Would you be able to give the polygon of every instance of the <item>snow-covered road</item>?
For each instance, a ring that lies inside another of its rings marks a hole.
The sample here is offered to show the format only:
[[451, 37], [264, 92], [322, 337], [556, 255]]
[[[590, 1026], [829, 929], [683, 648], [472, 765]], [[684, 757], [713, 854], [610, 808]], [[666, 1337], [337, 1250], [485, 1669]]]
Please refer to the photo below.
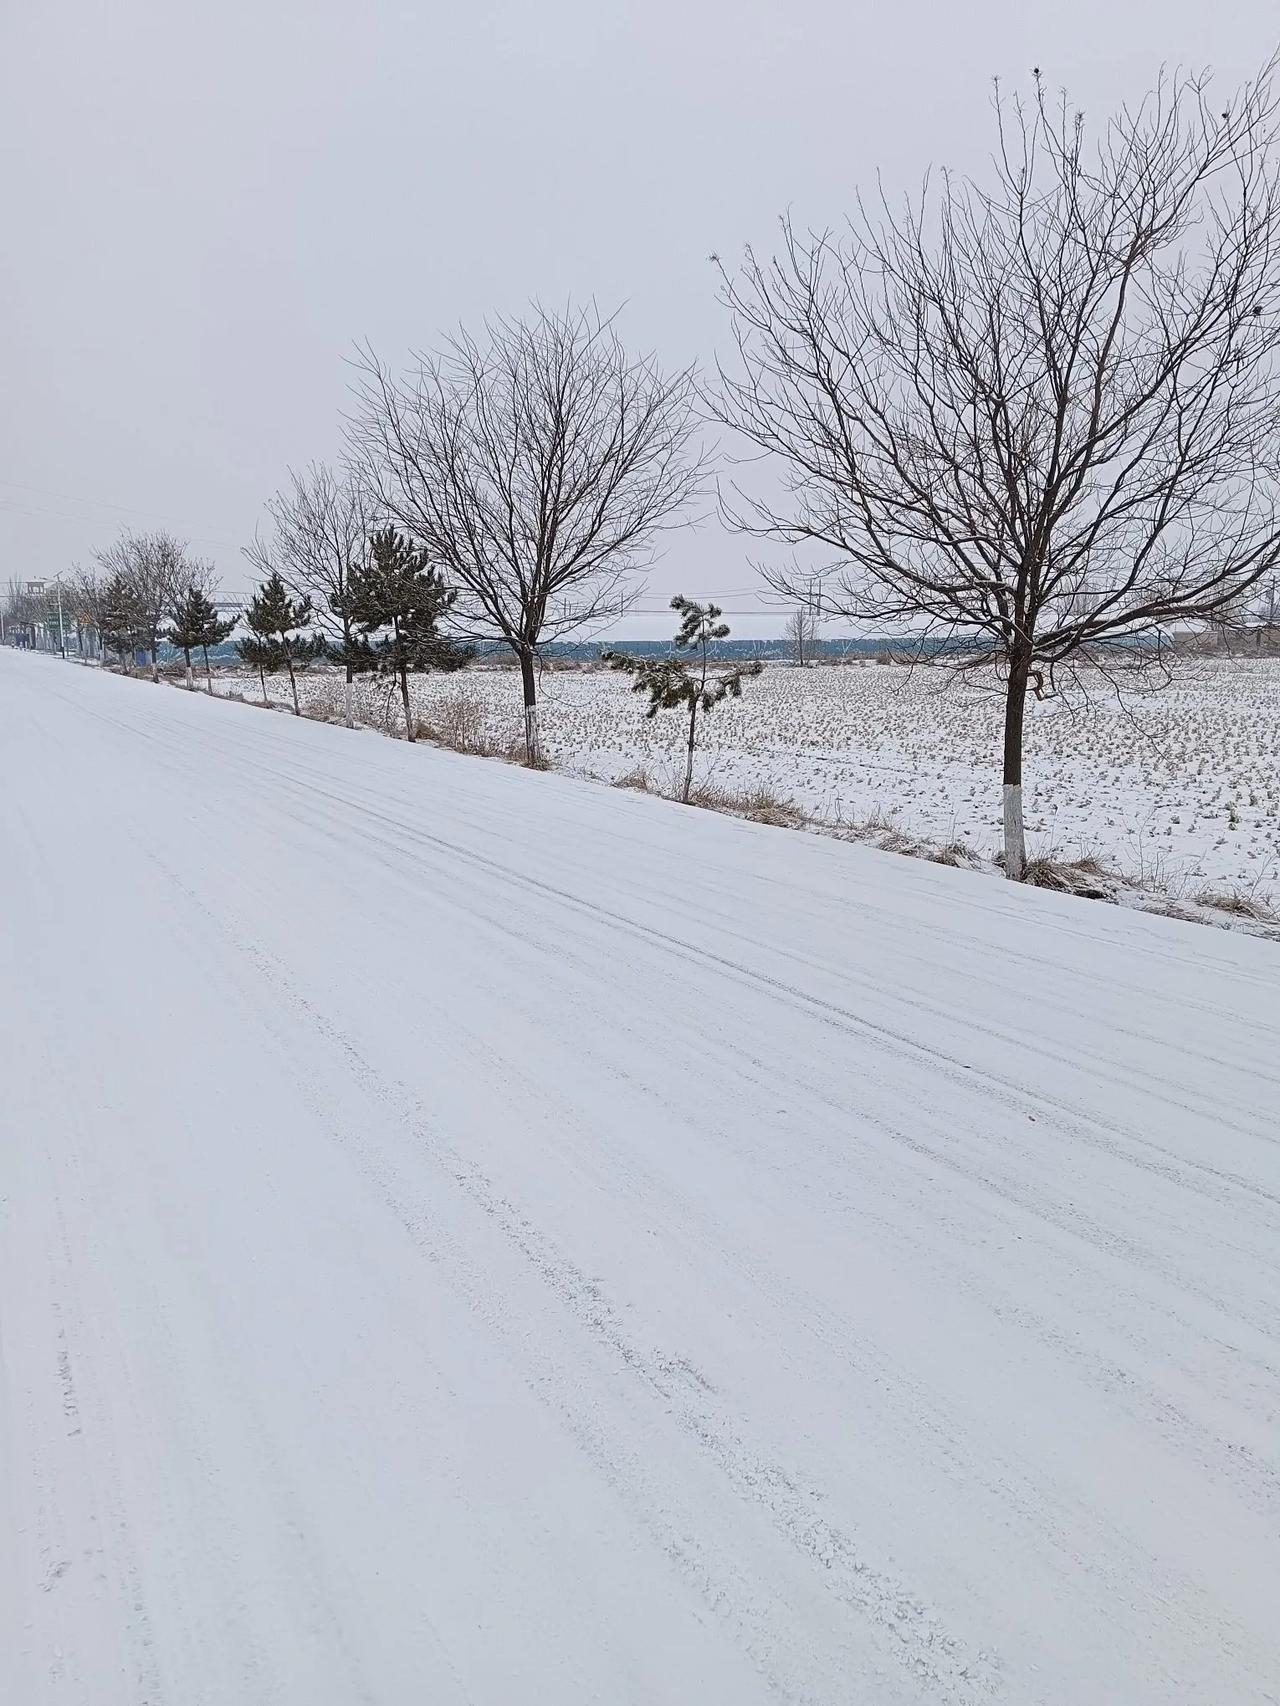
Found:
[[0, 1689], [7, 1706], [751, 1706], [755, 1702], [1259, 1706], [1280, 1696], [1280, 956], [1271, 943], [1005, 887], [981, 877], [4, 652], [0, 659]]

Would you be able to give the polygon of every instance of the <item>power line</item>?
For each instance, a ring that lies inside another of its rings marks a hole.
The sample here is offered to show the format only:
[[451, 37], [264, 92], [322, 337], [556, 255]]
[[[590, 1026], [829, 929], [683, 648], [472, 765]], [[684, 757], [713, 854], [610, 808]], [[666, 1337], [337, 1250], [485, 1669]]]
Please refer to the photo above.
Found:
[[[135, 517], [155, 525], [178, 527], [178, 523], [168, 519], [157, 517], [154, 513], [93, 498], [85, 498], [15, 481], [0, 478], [0, 484], [21, 491], [28, 491], [91, 509], [106, 509], [122, 515]], [[79, 525], [93, 525], [93, 517], [40, 509], [24, 508], [0, 497], [0, 508], [10, 512], [75, 523]], [[240, 550], [239, 546], [229, 541], [200, 535], [196, 542], [228, 550]]]

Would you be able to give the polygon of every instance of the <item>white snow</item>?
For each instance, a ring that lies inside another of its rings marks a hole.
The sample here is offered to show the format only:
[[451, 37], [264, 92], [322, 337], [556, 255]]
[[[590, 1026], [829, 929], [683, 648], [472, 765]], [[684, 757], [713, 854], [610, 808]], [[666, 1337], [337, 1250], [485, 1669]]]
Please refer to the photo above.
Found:
[[0, 652], [0, 1127], [0, 1699], [15, 1706], [750, 1706], [753, 1702], [1259, 1706], [1280, 1693], [1279, 1291], [1280, 958], [1271, 943], [1035, 892], [845, 844]]
[[[1031, 850], [1073, 859], [1090, 852], [1134, 878], [1183, 898], [1207, 889], [1243, 892], [1280, 903], [1280, 660], [1245, 658], [1184, 660], [1172, 685], [1161, 691], [1117, 693], [1101, 678], [1085, 684], [1087, 691], [1030, 706], [1026, 764], [1026, 811]], [[874, 816], [938, 845], [960, 840], [985, 855], [1000, 846], [1002, 808], [999, 765], [1001, 703], [994, 681], [958, 685], [945, 673], [867, 663], [799, 670], [776, 664], [705, 720], [700, 773], [733, 793], [764, 787], [825, 819], [856, 824]], [[610, 780], [643, 764], [658, 781], [670, 780], [683, 734], [678, 717], [648, 719], [626, 680], [606, 672], [544, 674], [542, 727], [548, 752], [559, 769]], [[428, 722], [438, 703], [461, 695], [476, 701], [495, 740], [510, 741], [518, 729], [520, 689], [513, 670], [415, 679], [415, 699]], [[365, 716], [377, 722], [387, 696], [384, 687], [364, 681], [356, 686]], [[303, 680], [308, 700], [332, 700], [337, 688], [323, 675]], [[288, 694], [287, 683], [280, 677], [269, 688], [278, 698]], [[239, 688], [256, 697], [258, 683], [245, 678]]]

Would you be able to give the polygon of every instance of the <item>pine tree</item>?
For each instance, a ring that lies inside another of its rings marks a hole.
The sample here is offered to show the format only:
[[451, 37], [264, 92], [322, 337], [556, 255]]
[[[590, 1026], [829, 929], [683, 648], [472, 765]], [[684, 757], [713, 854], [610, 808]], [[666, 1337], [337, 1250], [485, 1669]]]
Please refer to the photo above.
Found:
[[[730, 627], [721, 621], [722, 610], [713, 604], [702, 605], [678, 595], [670, 603], [683, 619], [674, 640], [675, 654], [665, 658], [637, 658], [609, 649], [601, 655], [610, 666], [633, 676], [633, 691], [648, 693], [650, 702], [646, 715], [652, 719], [660, 709], [687, 709], [689, 715], [682, 802], [687, 804], [691, 792], [698, 712], [708, 712], [727, 697], [740, 698], [744, 680], [760, 674], [764, 665], [756, 659], [729, 670], [714, 670], [711, 661], [712, 644], [729, 637]], [[688, 660], [679, 653], [693, 654]]]
[[267, 703], [265, 680], [266, 674], [274, 674], [281, 666], [283, 659], [278, 643], [259, 635], [250, 635], [236, 642], [236, 649], [241, 659], [249, 668], [257, 668], [259, 673], [263, 703]]
[[295, 715], [301, 715], [295, 672], [325, 654], [327, 647], [321, 637], [301, 632], [312, 619], [311, 598], [292, 599], [279, 573], [274, 571], [256, 592], [245, 613], [245, 621], [251, 636], [238, 643], [238, 650], [244, 662], [259, 669], [265, 703], [265, 674], [275, 672], [282, 666], [288, 670]]
[[183, 652], [186, 666], [186, 684], [189, 690], [193, 687], [191, 652], [198, 647], [203, 653], [208, 692], [213, 693], [208, 657], [208, 645], [216, 645], [228, 637], [235, 625], [235, 619], [221, 619], [212, 602], [198, 586], [192, 585], [176, 603], [172, 612], [170, 625], [164, 636], [168, 642]]
[[206, 676], [207, 691], [211, 697], [214, 692], [208, 652], [210, 646], [217, 646], [227, 639], [236, 627], [237, 617], [233, 615], [223, 618], [218, 616], [216, 608], [209, 602], [206, 615], [201, 626], [200, 643]]
[[102, 605], [99, 624], [100, 638], [103, 648], [116, 651], [126, 675], [131, 674], [130, 661], [134, 654], [145, 647], [147, 638], [145, 613], [142, 609], [134, 584], [126, 573], [119, 571], [110, 576], [102, 592]]
[[370, 534], [368, 561], [351, 566], [347, 590], [334, 606], [338, 614], [348, 619], [356, 631], [351, 640], [329, 650], [331, 655], [354, 672], [374, 671], [395, 676], [399, 683], [408, 741], [415, 740], [408, 685], [408, 673], [458, 669], [471, 660], [475, 650], [438, 631], [438, 625], [455, 601], [456, 595], [429, 564], [426, 552], [417, 549], [393, 527]]

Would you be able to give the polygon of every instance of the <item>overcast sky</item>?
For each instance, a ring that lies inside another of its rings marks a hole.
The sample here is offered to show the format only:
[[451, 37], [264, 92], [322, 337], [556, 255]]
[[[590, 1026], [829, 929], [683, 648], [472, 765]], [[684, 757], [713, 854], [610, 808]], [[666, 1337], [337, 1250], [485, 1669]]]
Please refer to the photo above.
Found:
[[[836, 221], [879, 169], [890, 186], [913, 187], [929, 162], [979, 170], [991, 146], [990, 79], [1026, 84], [1034, 64], [1095, 117], [1147, 88], [1162, 62], [1213, 66], [1227, 86], [1255, 70], [1280, 38], [1275, 0], [1021, 0], [735, 0], [540, 0], [536, 3], [406, 0], [0, 0], [0, 126], [5, 240], [0, 255], [0, 578], [56, 574], [128, 525], [167, 525], [215, 560], [228, 590], [249, 584], [240, 549], [289, 465], [336, 454], [355, 340], [396, 361], [458, 322], [572, 295], [623, 308], [621, 336], [678, 364], [709, 359], [726, 334], [707, 255], [770, 245], [783, 207], [805, 223]], [[721, 593], [730, 612], [752, 611], [749, 546], [712, 523], [674, 537], [627, 632], [666, 634], [670, 592]], [[777, 632], [779, 618], [744, 615], [736, 632]]]

